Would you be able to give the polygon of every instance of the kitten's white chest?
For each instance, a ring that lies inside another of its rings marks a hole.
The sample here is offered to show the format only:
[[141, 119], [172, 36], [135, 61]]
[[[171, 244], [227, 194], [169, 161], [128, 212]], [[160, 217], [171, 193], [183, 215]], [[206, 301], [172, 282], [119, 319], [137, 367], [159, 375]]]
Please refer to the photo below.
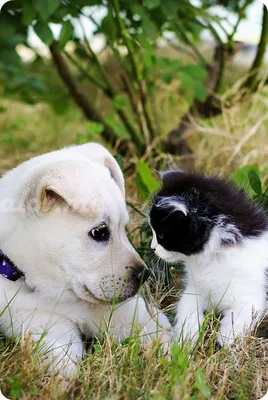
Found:
[[266, 238], [265, 242], [261, 239], [230, 248], [227, 248], [209, 258], [204, 255], [191, 258], [187, 264], [188, 281], [198, 296], [201, 296], [207, 305], [207, 309], [216, 308], [223, 309], [232, 305], [232, 303], [238, 300], [242, 302], [244, 298], [252, 295], [254, 297], [257, 290], [265, 287], [265, 270], [268, 265], [268, 243]]
[[207, 304], [207, 308], [210, 309], [213, 307], [217, 307], [222, 306], [227, 295], [229, 301], [230, 301], [230, 297], [233, 290], [234, 282], [236, 279], [237, 271], [234, 270], [231, 265], [223, 264], [220, 260], [214, 259], [213, 261], [207, 264], [202, 266], [202, 268], [198, 268], [198, 266], [188, 267], [188, 279], [194, 289], [195, 294], [202, 297]]

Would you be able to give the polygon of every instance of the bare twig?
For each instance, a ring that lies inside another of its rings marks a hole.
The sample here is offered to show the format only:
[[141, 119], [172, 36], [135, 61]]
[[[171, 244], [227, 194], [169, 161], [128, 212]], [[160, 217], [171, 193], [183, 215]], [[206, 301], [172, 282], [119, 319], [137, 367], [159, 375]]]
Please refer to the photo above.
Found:
[[183, 39], [186, 44], [192, 49], [200, 63], [206, 68], [207, 68], [208, 64], [207, 60], [205, 58], [194, 43], [189, 37], [185, 31], [184, 29], [180, 28], [181, 22], [180, 20], [179, 24], [176, 23], [175, 25], [176, 29], [179, 33]]
[[120, 15], [120, 9], [119, 5], [118, 0], [111, 0], [115, 14], [115, 18], [117, 23], [118, 29], [121, 35], [123, 41], [127, 49], [131, 65], [134, 78], [138, 85], [140, 98], [145, 118], [151, 138], [145, 138], [148, 144], [152, 138], [156, 135], [156, 131], [154, 125], [151, 111], [150, 106], [147, 100], [147, 94], [146, 85], [143, 79], [141, 70], [133, 48], [132, 42], [130, 38], [124, 23]]
[[[112, 100], [116, 97], [117, 94], [112, 85], [106, 73], [105, 69], [103, 65], [100, 61], [97, 55], [93, 50], [86, 36], [84, 26], [79, 19], [80, 24], [83, 34], [83, 38], [85, 45], [101, 76], [105, 84], [105, 88], [103, 88], [103, 92]], [[139, 153], [141, 153], [144, 151], [145, 147], [143, 139], [129, 118], [127, 114], [124, 109], [120, 108], [121, 109], [116, 109], [116, 112], [126, 128], [136, 146], [137, 146]]]
[[78, 85], [73, 76], [62, 54], [58, 51], [56, 42], [53, 42], [50, 46], [50, 50], [52, 57], [54, 63], [62, 80], [68, 89], [71, 95], [84, 114], [87, 119], [100, 123], [104, 126], [104, 130], [102, 134], [105, 140], [106, 140], [113, 145], [117, 142], [117, 136], [113, 130], [106, 124], [102, 117], [94, 107], [89, 101]]
[[267, 8], [264, 4], [263, 7], [262, 30], [262, 31], [256, 55], [252, 65], [249, 72], [251, 73], [248, 79], [245, 84], [245, 86], [249, 88], [250, 90], [255, 91], [258, 78], [258, 73], [263, 63], [264, 58], [268, 40], [268, 10]]

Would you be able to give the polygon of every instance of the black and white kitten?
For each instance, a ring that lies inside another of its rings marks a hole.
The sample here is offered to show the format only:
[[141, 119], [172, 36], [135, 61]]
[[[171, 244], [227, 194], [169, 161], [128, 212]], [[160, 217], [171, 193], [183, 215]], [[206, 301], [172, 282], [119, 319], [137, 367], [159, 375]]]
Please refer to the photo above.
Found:
[[175, 331], [177, 340], [190, 339], [194, 341], [198, 336], [199, 328], [204, 318], [204, 312], [216, 307], [222, 316], [218, 338], [220, 344], [231, 344], [236, 336], [241, 336], [254, 326], [264, 313], [267, 306], [267, 284], [266, 275], [268, 267], [268, 217], [258, 205], [252, 204], [243, 191], [236, 188], [227, 181], [214, 177], [204, 177], [198, 174], [184, 173], [176, 170], [164, 173], [162, 187], [154, 199], [149, 214], [153, 237], [151, 246], [157, 256], [170, 263], [183, 262], [186, 270], [186, 287], [178, 304]]

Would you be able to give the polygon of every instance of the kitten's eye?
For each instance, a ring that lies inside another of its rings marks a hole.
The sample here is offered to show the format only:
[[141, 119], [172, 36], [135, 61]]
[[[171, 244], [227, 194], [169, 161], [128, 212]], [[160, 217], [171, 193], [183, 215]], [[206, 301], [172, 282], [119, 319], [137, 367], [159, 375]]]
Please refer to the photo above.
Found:
[[93, 229], [89, 232], [90, 237], [96, 241], [99, 242], [106, 242], [109, 240], [110, 234], [108, 227], [104, 224], [101, 225]]
[[164, 239], [164, 234], [163, 233], [159, 233], [158, 236], [159, 239], [162, 240]]

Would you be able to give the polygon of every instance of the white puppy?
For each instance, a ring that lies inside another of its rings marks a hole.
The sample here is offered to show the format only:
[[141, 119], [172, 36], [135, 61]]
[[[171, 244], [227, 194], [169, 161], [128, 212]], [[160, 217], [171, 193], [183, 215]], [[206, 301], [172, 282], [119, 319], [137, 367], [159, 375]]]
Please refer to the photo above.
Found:
[[[20, 335], [25, 331], [30, 332], [37, 341], [41, 339], [49, 349], [47, 361], [64, 375], [71, 375], [75, 373], [77, 361], [82, 358], [83, 346], [81, 334], [88, 336], [101, 336], [107, 328], [121, 340], [130, 335], [134, 325], [140, 325], [144, 343], [158, 336], [164, 341], [168, 340], [170, 325], [166, 317], [155, 309], [149, 315], [142, 297], [134, 297], [147, 274], [144, 264], [129, 242], [125, 232], [128, 216], [125, 202], [124, 179], [118, 164], [107, 150], [98, 144], [92, 143], [81, 146], [74, 146], [33, 158], [10, 171], [0, 179], [0, 248], [3, 254], [0, 272], [0, 306], [1, 314], [0, 327], [6, 335]], [[7, 274], [2, 273], [5, 267], [13, 268], [12, 274], [20, 279], [15, 280]]]

